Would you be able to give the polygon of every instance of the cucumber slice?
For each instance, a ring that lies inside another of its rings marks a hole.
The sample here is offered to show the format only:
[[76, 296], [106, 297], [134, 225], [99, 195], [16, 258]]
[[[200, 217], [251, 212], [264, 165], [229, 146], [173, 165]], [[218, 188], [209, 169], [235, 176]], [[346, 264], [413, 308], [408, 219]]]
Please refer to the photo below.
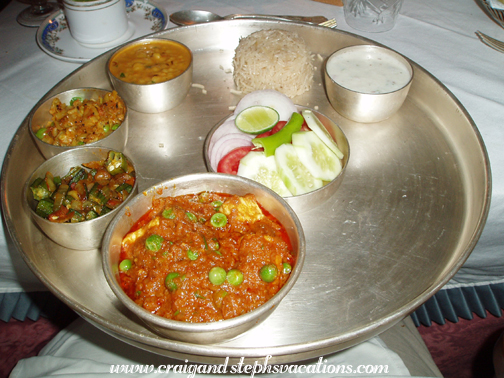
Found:
[[332, 152], [334, 152], [339, 159], [343, 159], [344, 156], [333, 139], [332, 137], [318, 118], [311, 110], [303, 110], [302, 114], [309, 128], [316, 133], [319, 138], [323, 141]]
[[301, 161], [315, 178], [325, 181], [330, 181], [337, 177], [341, 171], [342, 167], [340, 159], [331, 151], [313, 131], [296, 132], [292, 136], [292, 143], [296, 150]]
[[260, 151], [251, 151], [240, 160], [237, 175], [251, 179], [264, 185], [271, 189], [281, 196], [286, 197], [293, 195], [286, 187], [278, 174], [277, 167], [274, 156], [266, 157], [264, 153]]
[[300, 195], [317, 189], [323, 186], [322, 180], [315, 178], [303, 164], [298, 155], [295, 148], [292, 144], [284, 144], [277, 148], [274, 155], [279, 175], [285, 185], [293, 195]]

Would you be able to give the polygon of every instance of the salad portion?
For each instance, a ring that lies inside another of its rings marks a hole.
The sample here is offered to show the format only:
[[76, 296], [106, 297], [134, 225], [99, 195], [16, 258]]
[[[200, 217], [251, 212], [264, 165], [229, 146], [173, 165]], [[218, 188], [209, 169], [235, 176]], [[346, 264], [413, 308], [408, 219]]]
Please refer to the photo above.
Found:
[[307, 193], [320, 188], [334, 179], [341, 173], [344, 156], [337, 144], [314, 112], [307, 109], [300, 112], [290, 98], [279, 92], [272, 90], [259, 90], [246, 95], [238, 104], [234, 112], [213, 134], [208, 145], [208, 156], [210, 165], [215, 172], [236, 174], [256, 181], [270, 188], [283, 197], [293, 196]]

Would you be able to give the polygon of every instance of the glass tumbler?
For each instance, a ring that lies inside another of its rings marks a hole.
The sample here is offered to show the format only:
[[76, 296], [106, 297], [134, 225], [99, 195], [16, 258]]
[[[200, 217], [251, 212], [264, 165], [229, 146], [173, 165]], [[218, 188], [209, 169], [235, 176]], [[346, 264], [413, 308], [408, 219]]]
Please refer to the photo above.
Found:
[[398, 14], [404, 0], [343, 0], [345, 20], [349, 26], [360, 31], [371, 32], [384, 32], [393, 28]]

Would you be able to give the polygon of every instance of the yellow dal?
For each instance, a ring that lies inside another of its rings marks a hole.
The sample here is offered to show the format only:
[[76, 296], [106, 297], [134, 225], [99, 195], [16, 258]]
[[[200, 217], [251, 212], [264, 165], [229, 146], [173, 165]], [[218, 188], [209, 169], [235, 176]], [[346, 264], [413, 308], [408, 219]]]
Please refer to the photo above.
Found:
[[191, 53], [185, 46], [173, 41], [167, 40], [165, 41], [156, 41], [139, 43], [125, 48], [116, 53], [110, 62], [109, 69], [113, 75], [123, 81], [136, 84], [150, 84], [162, 82], [170, 80], [182, 74], [189, 66], [191, 62]]

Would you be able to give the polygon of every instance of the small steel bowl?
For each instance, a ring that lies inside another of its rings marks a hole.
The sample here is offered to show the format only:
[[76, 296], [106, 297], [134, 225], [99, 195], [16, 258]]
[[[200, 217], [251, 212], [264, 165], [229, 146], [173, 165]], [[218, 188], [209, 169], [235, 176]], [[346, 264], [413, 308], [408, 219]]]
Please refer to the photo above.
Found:
[[[301, 272], [305, 257], [305, 239], [301, 224], [293, 210], [275, 193], [264, 186], [251, 180], [232, 175], [213, 173], [197, 173], [178, 177], [164, 181], [144, 191], [131, 200], [126, 207], [120, 210], [111, 223], [104, 237], [102, 248], [102, 256], [103, 268], [106, 279], [114, 293], [125, 306], [142, 320], [149, 327], [162, 336], [190, 343], [201, 344], [216, 343], [233, 338], [250, 329], [267, 318], [289, 292], [296, 282]], [[237, 317], [216, 322], [202, 323], [190, 323], [168, 319], [151, 313], [138, 305], [126, 295], [119, 284], [117, 275], [121, 249], [121, 242], [134, 223], [151, 208], [153, 198], [182, 195], [202, 192], [206, 191], [244, 195], [248, 193], [254, 194], [259, 203], [284, 226], [290, 239], [296, 261], [289, 279], [277, 294], [266, 303], [248, 313]]]
[[[298, 113], [305, 109], [311, 110], [317, 117], [325, 127], [336, 143], [338, 147], [344, 156], [341, 161], [342, 167], [341, 171], [337, 177], [322, 187], [313, 191], [304, 194], [286, 197], [283, 199], [299, 214], [305, 212], [321, 205], [336, 193], [343, 180], [344, 174], [350, 158], [350, 148], [348, 140], [346, 136], [339, 126], [333, 121], [323, 114], [312, 109], [297, 105]], [[218, 129], [229, 117], [226, 118], [213, 127], [207, 135], [204, 145], [204, 159], [208, 172], [215, 172], [215, 169], [211, 166], [210, 157], [208, 153], [211, 141], [214, 134]]]
[[[45, 234], [56, 243], [66, 248], [77, 250], [88, 250], [100, 248], [105, 230], [114, 217], [125, 205], [129, 201], [138, 193], [138, 185], [136, 180], [132, 191], [126, 200], [119, 207], [104, 215], [91, 220], [75, 223], [55, 223], [41, 217], [35, 212], [37, 201], [34, 200], [30, 186], [37, 177], [45, 177], [46, 172], [50, 172], [55, 176], [62, 176], [68, 173], [71, 167], [81, 166], [81, 164], [106, 158], [110, 150], [105, 148], [97, 147], [83, 147], [71, 150], [62, 153], [45, 161], [31, 174], [24, 187], [23, 198], [26, 199], [25, 203], [34, 221]], [[134, 163], [130, 158], [126, 156], [135, 168], [135, 172], [137, 172]]]
[[[344, 117], [357, 122], [364, 123], [369, 123], [380, 122], [387, 119], [397, 112], [407, 97], [413, 78], [413, 68], [407, 59], [394, 51], [386, 48], [372, 45], [358, 45], [343, 48], [333, 53], [328, 59], [325, 66], [324, 73], [326, 93], [329, 100], [334, 109]], [[357, 54], [361, 54], [366, 57], [367, 61], [376, 61], [382, 56], [390, 58], [405, 69], [409, 75], [409, 80], [401, 87], [390, 92], [378, 93], [367, 93], [361, 92], [347, 88], [341, 85], [333, 79], [328, 71], [336, 59], [340, 58], [345, 54]]]
[[73, 98], [78, 97], [85, 99], [92, 99], [97, 100], [111, 91], [95, 88], [77, 88], [60, 93], [42, 101], [37, 104], [34, 113], [31, 115], [29, 123], [29, 131], [42, 155], [47, 159], [69, 150], [84, 147], [104, 147], [119, 151], [124, 150], [128, 136], [128, 112], [126, 108], [125, 119], [118, 128], [106, 137], [92, 143], [87, 144], [83, 146], [57, 146], [44, 142], [37, 138], [33, 130], [32, 125], [45, 124], [53, 118], [49, 111], [53, 101], [56, 97], [63, 103], [69, 104]]
[[[107, 71], [112, 85], [123, 99], [128, 107], [136, 111], [144, 113], [160, 113], [171, 109], [179, 105], [186, 97], [192, 83], [193, 67], [193, 61], [192, 52], [183, 44], [179, 42], [160, 38], [145, 38], [125, 45], [120, 48], [111, 56], [107, 62]], [[129, 49], [139, 45], [143, 45], [156, 41], [168, 41], [179, 45], [186, 49], [190, 54], [191, 58], [189, 65], [183, 73], [169, 80], [163, 82], [148, 84], [142, 84], [128, 83], [113, 75], [110, 70], [110, 65], [116, 56]]]

